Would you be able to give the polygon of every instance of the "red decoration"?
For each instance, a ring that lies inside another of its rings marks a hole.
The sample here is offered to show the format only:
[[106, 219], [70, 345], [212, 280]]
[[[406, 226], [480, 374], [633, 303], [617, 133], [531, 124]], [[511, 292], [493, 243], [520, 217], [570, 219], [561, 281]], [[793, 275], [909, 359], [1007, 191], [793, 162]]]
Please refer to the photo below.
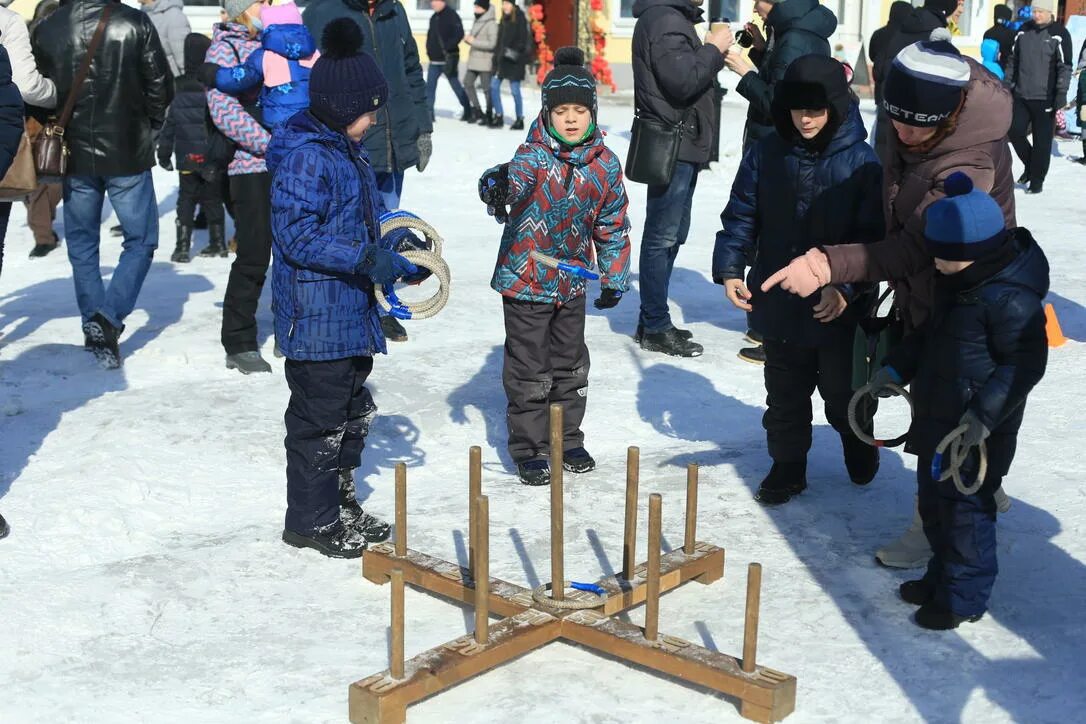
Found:
[[536, 3], [531, 5], [529, 9], [530, 23], [537, 48], [537, 56], [539, 63], [537, 74], [537, 82], [541, 85], [553, 65], [553, 53], [546, 42], [546, 31], [544, 23], [545, 15], [544, 10], [541, 4]]
[[602, 16], [603, 4], [602, 0], [589, 0], [593, 15], [589, 24], [594, 48], [594, 53], [590, 66], [593, 74], [599, 84], [608, 86], [613, 94], [618, 90], [609, 64], [605, 57], [606, 39], [606, 33]]

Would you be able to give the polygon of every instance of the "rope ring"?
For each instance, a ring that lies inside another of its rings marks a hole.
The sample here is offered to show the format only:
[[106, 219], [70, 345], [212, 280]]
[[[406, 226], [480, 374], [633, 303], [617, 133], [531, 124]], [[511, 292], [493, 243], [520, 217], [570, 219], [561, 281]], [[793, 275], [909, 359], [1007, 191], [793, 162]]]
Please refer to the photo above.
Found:
[[[851, 429], [855, 436], [865, 443], [877, 448], [891, 448], [899, 446], [907, 440], [908, 431], [899, 436], [889, 440], [876, 439], [861, 429], [857, 419], [857, 408], [860, 402], [873, 388], [872, 384], [868, 383], [858, 389], [850, 400], [848, 408], [848, 421]], [[913, 400], [907, 391], [901, 386], [893, 384], [885, 386], [904, 399], [909, 404], [911, 416], [914, 412]]]
[[[983, 485], [987, 474], [988, 460], [986, 444], [983, 440], [978, 446], [979, 460], [979, 466], [976, 479], [969, 485], [965, 485], [961, 475], [961, 469], [969, 457], [970, 448], [962, 450], [961, 440], [969, 426], [963, 425], [950, 432], [939, 444], [932, 459], [931, 477], [939, 482], [944, 482], [949, 479], [953, 479], [954, 484], [959, 493], [967, 496], [976, 494]], [[951, 455], [950, 463], [946, 471], [942, 470], [943, 457], [949, 447]]]
[[432, 246], [430, 250], [411, 250], [403, 252], [401, 256], [417, 266], [429, 270], [439, 283], [439, 287], [433, 296], [420, 302], [404, 303], [395, 294], [393, 285], [375, 286], [374, 293], [378, 306], [398, 319], [426, 319], [434, 316], [442, 310], [448, 301], [451, 287], [451, 271], [441, 255], [443, 244], [442, 238], [433, 227], [415, 215], [402, 211], [385, 214], [381, 223], [380, 232], [382, 237], [398, 229], [409, 229], [420, 232]]
[[[533, 601], [542, 605], [563, 610], [576, 610], [593, 609], [603, 606], [606, 602], [606, 598], [598, 594], [586, 591], [579, 591], [591, 595], [593, 599], [572, 600], [566, 599], [559, 601], [552, 599], [546, 592], [551, 589], [551, 584], [547, 583], [536, 588], [532, 592]], [[563, 581], [564, 588], [571, 588], [572, 581]]]

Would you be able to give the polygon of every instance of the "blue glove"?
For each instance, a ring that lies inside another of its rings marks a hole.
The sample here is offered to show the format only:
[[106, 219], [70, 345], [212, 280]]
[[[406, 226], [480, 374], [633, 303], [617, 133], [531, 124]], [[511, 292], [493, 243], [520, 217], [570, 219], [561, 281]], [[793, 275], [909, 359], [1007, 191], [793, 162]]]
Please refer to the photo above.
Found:
[[883, 366], [873, 374], [869, 383], [871, 387], [869, 394], [873, 399], [881, 397], [886, 398], [895, 396], [898, 394], [889, 388], [889, 385], [900, 385], [904, 382], [896, 370], [889, 366]]
[[367, 249], [359, 268], [359, 272], [367, 276], [376, 284], [391, 284], [403, 277], [413, 275], [418, 272], [418, 268], [398, 253], [370, 244]]
[[500, 223], [504, 224], [508, 217], [506, 206], [509, 193], [508, 170], [509, 164], [503, 164], [486, 172], [480, 179], [478, 183], [479, 198], [487, 205], [487, 212]]
[[598, 309], [609, 309], [615, 307], [621, 299], [623, 294], [620, 290], [605, 288], [594, 302], [594, 306]]
[[967, 410], [959, 421], [959, 425], [964, 425], [968, 428], [964, 433], [962, 437], [962, 446], [967, 449], [977, 446], [982, 442], [990, 435], [990, 431], [971, 410]]

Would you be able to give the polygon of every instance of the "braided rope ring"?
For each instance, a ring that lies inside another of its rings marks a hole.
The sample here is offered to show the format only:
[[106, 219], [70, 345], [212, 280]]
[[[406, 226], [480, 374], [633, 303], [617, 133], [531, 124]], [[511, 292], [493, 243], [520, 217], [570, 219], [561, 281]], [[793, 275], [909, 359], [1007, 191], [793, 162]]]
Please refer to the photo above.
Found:
[[[857, 408], [860, 401], [873, 389], [873, 385], [868, 383], [857, 390], [849, 402], [848, 411], [848, 421], [851, 429], [857, 438], [869, 445], [878, 448], [891, 448], [899, 446], [907, 440], [908, 431], [899, 436], [889, 440], [883, 440], [874, 438], [861, 429], [857, 420]], [[886, 387], [905, 399], [909, 405], [911, 415], [914, 411], [913, 400], [906, 390], [899, 385], [891, 384]]]
[[443, 241], [439, 233], [432, 226], [416, 216], [407, 212], [397, 211], [386, 215], [381, 224], [380, 233], [382, 237], [399, 229], [410, 229], [421, 233], [431, 245], [431, 250], [411, 250], [403, 252], [401, 256], [417, 266], [430, 270], [439, 283], [439, 288], [433, 296], [420, 302], [404, 303], [396, 295], [392, 285], [375, 286], [374, 293], [378, 305], [393, 316], [400, 319], [426, 319], [434, 316], [443, 309], [449, 298], [451, 283], [451, 271], [442, 256]]
[[[532, 592], [532, 598], [536, 603], [561, 610], [576, 610], [593, 609], [603, 606], [606, 602], [606, 598], [598, 594], [587, 591], [578, 591], [594, 597], [590, 599], [571, 599], [555, 600], [546, 594], [551, 587], [550, 582], [535, 588]], [[565, 581], [563, 584], [565, 588], [571, 588], [572, 581]]]
[[[987, 474], [988, 460], [986, 444], [983, 440], [978, 446], [979, 458], [979, 466], [976, 479], [969, 485], [965, 485], [961, 475], [961, 469], [968, 458], [971, 448], [963, 450], [961, 444], [964, 433], [968, 430], [968, 426], [963, 425], [950, 432], [939, 444], [932, 459], [931, 472], [931, 477], [940, 483], [952, 478], [958, 492], [967, 496], [976, 494], [983, 485]], [[943, 457], [949, 447], [950, 451], [950, 463], [946, 471], [942, 470]]]

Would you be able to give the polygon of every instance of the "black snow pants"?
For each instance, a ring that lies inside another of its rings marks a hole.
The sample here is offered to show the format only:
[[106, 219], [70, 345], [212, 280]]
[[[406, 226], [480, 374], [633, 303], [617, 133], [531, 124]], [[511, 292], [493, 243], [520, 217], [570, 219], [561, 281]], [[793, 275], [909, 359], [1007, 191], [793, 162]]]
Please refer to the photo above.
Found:
[[256, 312], [270, 262], [272, 245], [270, 192], [271, 188], [271, 175], [267, 172], [232, 176], [230, 180], [236, 223], [236, 255], [231, 267], [223, 304], [221, 340], [227, 355], [258, 350]]
[[373, 366], [373, 358], [361, 356], [329, 361], [285, 360], [285, 375], [291, 395], [285, 415], [286, 437], [287, 510], [285, 524], [287, 530], [309, 536], [315, 529], [335, 522], [339, 515], [339, 493], [338, 470], [358, 468], [371, 421], [377, 408], [365, 384]]
[[[1014, 101], [1012, 123], [1008, 136], [1016, 154], [1025, 167], [1025, 172], [1032, 185], [1039, 185], [1043, 183], [1049, 171], [1055, 127], [1055, 113], [1046, 111], [1047, 102], [1039, 100], [1025, 100], [1016, 97]], [[1028, 138], [1032, 128], [1032, 145]]]
[[185, 226], [194, 226], [197, 204], [204, 214], [208, 224], [222, 226], [225, 222], [225, 216], [222, 195], [222, 183], [218, 173], [212, 175], [210, 179], [206, 178], [200, 173], [179, 173], [179, 189], [176, 210], [176, 219]]
[[590, 365], [589, 352], [584, 338], [586, 297], [582, 295], [566, 304], [535, 303], [503, 297], [506, 337], [503, 373], [503, 382], [507, 397], [508, 450], [515, 463], [549, 455], [549, 404], [560, 403], [563, 409], [563, 451], [583, 446], [583, 433], [580, 428], [586, 411], [588, 377]]

